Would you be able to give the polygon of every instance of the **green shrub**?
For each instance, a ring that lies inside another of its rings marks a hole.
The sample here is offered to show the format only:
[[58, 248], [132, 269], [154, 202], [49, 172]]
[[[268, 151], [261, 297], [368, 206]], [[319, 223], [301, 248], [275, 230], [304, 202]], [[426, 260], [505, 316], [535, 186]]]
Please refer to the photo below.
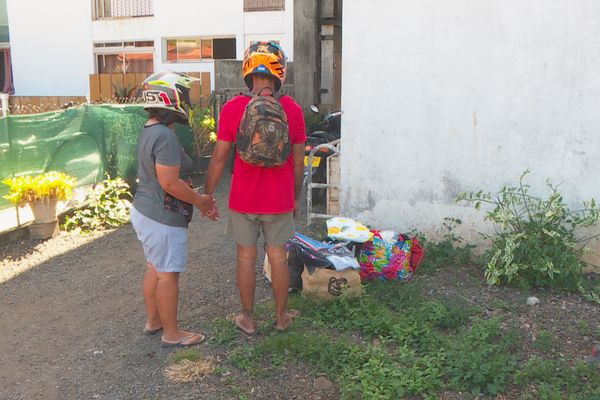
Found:
[[120, 178], [112, 179], [108, 178], [95, 188], [88, 197], [87, 205], [83, 208], [79, 209], [65, 219], [64, 228], [67, 230], [77, 230], [86, 232], [103, 228], [115, 228], [123, 225], [129, 222], [129, 214], [131, 194], [129, 190], [129, 186], [125, 181]]
[[491, 247], [486, 253], [485, 277], [490, 285], [515, 281], [530, 286], [546, 286], [573, 290], [581, 287], [583, 262], [581, 258], [586, 249], [583, 243], [591, 237], [583, 238], [577, 236], [576, 232], [578, 228], [595, 226], [600, 220], [600, 212], [594, 199], [583, 203], [583, 208], [579, 210], [572, 210], [567, 207], [556, 185], [545, 181], [550, 194], [546, 197], [537, 197], [529, 193], [530, 186], [524, 183], [524, 179], [529, 172], [527, 169], [520, 177], [516, 187], [504, 187], [494, 196], [481, 190], [477, 192], [461, 193], [456, 201], [473, 203], [478, 211], [483, 203], [492, 206], [486, 213], [486, 219], [494, 223], [497, 232], [492, 235], [483, 234], [491, 243]]

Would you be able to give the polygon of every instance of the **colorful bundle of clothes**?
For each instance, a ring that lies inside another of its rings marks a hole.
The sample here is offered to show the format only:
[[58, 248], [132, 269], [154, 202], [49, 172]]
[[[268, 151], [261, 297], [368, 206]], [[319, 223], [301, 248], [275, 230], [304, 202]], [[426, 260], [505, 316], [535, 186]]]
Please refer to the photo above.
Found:
[[372, 239], [364, 243], [362, 250], [358, 258], [361, 269], [360, 274], [363, 281], [373, 280], [377, 278], [383, 280], [394, 280], [407, 281], [411, 279], [414, 272], [423, 258], [423, 250], [416, 238], [390, 231], [381, 231], [371, 230], [373, 235]]

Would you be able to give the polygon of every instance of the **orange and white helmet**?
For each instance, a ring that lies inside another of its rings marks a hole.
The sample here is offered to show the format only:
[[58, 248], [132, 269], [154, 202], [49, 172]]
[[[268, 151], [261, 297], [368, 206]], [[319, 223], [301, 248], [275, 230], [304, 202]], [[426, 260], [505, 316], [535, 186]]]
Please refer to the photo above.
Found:
[[258, 42], [250, 45], [245, 52], [242, 70], [244, 80], [247, 86], [252, 90], [252, 75], [259, 74], [271, 76], [275, 79], [275, 90], [277, 91], [281, 88], [286, 76], [286, 68], [287, 60], [284, 50], [275, 42]]

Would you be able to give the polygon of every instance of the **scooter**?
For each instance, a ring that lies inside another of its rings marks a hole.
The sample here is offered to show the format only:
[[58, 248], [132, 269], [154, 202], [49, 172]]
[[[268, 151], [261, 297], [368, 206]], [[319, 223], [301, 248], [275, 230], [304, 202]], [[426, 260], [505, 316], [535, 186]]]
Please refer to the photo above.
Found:
[[[342, 110], [335, 110], [323, 116], [322, 120], [316, 123], [311, 125], [305, 147], [305, 177], [312, 171], [312, 182], [317, 183], [326, 183], [326, 159], [333, 154], [332, 149], [325, 147], [321, 148], [313, 152], [312, 163], [312, 168], [308, 168], [309, 157], [314, 148], [320, 145], [333, 142], [341, 138], [341, 129], [340, 131]], [[315, 189], [313, 195], [313, 204], [324, 204], [326, 199], [326, 189]], [[317, 114], [319, 111], [317, 107], [313, 105], [310, 110]]]

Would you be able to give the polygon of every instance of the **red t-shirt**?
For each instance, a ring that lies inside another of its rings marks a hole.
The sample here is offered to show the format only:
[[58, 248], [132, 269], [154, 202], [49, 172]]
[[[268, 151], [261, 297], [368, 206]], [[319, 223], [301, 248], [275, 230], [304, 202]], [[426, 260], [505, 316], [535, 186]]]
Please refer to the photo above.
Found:
[[[280, 167], [268, 168], [253, 166], [243, 161], [236, 152], [234, 170], [231, 186], [229, 205], [230, 209], [241, 213], [252, 214], [278, 214], [292, 212], [295, 204], [294, 169], [294, 162], [292, 153], [288, 158], [286, 163]], [[251, 98], [247, 96], [237, 96], [225, 104], [222, 108], [219, 121], [218, 140], [235, 143], [240, 123], [247, 105]], [[287, 116], [291, 144], [304, 144], [306, 140], [306, 131], [304, 118], [301, 107], [289, 96], [282, 96], [279, 100]]]

